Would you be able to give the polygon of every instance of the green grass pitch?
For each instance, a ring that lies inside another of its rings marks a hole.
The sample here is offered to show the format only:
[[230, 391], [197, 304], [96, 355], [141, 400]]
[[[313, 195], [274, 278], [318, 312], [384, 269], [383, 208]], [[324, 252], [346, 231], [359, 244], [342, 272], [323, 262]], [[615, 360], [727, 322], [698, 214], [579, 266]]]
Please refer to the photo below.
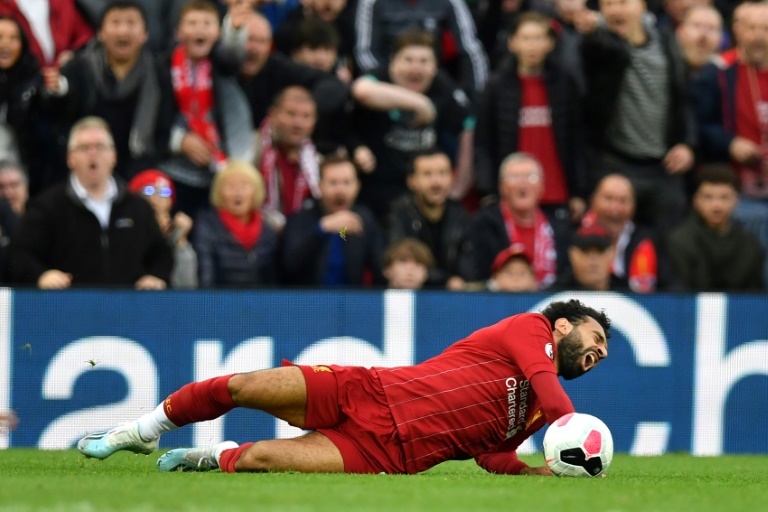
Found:
[[[503, 512], [547, 511], [560, 512], [632, 511], [717, 512], [768, 510], [768, 457], [742, 456], [699, 458], [683, 455], [643, 458], [616, 455], [606, 479], [583, 479], [542, 477], [515, 477], [486, 474], [471, 461], [445, 463], [423, 474], [410, 476], [362, 475], [312, 475], [292, 473], [249, 474], [197, 473], [160, 474], [155, 467], [156, 454], [148, 457], [119, 453], [104, 461], [87, 460], [75, 451], [48, 452], [29, 449], [0, 450], [0, 511], [98, 512], [115, 510], [156, 511], [361, 511], [468, 511], [485, 510]], [[544, 459], [540, 456], [523, 457], [529, 463], [539, 465]]]

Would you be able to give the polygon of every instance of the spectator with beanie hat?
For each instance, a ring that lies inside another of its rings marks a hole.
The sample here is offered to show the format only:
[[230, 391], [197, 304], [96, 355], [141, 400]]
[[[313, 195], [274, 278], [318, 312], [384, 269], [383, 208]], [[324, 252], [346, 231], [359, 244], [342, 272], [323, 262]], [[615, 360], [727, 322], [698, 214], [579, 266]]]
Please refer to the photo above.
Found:
[[129, 183], [129, 190], [145, 198], [152, 207], [161, 230], [174, 253], [174, 263], [170, 279], [171, 287], [179, 289], [188, 289], [197, 288], [198, 284], [197, 275], [197, 256], [192, 246], [188, 241], [188, 237], [193, 225], [192, 219], [181, 211], [172, 216], [171, 211], [175, 201], [175, 188], [171, 179], [161, 171], [154, 169], [148, 169], [137, 174]]

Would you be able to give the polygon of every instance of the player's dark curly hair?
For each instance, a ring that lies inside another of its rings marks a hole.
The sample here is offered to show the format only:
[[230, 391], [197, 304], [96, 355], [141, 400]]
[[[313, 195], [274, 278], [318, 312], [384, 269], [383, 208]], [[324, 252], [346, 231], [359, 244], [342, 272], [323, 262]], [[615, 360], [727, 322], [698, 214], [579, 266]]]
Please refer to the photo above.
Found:
[[605, 332], [606, 339], [610, 337], [611, 322], [603, 310], [599, 312], [593, 308], [587, 306], [577, 299], [573, 299], [568, 301], [554, 302], [550, 303], [541, 313], [549, 320], [552, 328], [554, 329], [554, 325], [557, 319], [562, 318], [566, 318], [572, 325], [576, 326], [586, 321], [586, 317], [592, 317], [602, 326]]

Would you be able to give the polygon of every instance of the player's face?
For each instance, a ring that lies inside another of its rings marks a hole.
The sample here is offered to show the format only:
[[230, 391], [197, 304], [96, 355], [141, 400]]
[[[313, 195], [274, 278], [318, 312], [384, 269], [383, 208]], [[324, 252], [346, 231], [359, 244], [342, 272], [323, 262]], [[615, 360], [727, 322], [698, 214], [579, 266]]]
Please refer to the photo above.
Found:
[[450, 161], [446, 155], [442, 154], [426, 156], [418, 157], [414, 163], [415, 167], [413, 175], [408, 177], [408, 184], [421, 202], [428, 206], [439, 206], [445, 203], [453, 182], [453, 176]]
[[559, 375], [567, 380], [571, 380], [584, 374], [598, 365], [602, 359], [606, 358], [608, 354], [605, 333], [601, 325], [593, 318], [587, 316], [587, 320], [576, 326], [557, 343], [557, 355]]

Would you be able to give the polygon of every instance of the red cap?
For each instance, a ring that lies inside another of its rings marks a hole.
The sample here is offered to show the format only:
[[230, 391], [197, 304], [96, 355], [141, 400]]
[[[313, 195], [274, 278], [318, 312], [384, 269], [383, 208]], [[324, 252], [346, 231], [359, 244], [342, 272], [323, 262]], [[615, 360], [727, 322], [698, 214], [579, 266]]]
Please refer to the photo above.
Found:
[[600, 224], [595, 224], [579, 228], [572, 238], [571, 245], [582, 249], [597, 248], [603, 251], [609, 248], [612, 244], [612, 239], [610, 234], [606, 228]]
[[[159, 170], [155, 169], [149, 169], [141, 172], [134, 176], [130, 181], [128, 185], [129, 190], [134, 193], [151, 195], [158, 192], [158, 189], [166, 188], [170, 190], [170, 195], [172, 202], [175, 202], [175, 188], [172, 180], [166, 174]], [[147, 193], [147, 187], [154, 187], [154, 191]]]
[[525, 246], [520, 243], [514, 243], [497, 254], [491, 268], [491, 273], [494, 274], [500, 270], [511, 259], [515, 257], [520, 257], [529, 264], [532, 264], [525, 252]]

